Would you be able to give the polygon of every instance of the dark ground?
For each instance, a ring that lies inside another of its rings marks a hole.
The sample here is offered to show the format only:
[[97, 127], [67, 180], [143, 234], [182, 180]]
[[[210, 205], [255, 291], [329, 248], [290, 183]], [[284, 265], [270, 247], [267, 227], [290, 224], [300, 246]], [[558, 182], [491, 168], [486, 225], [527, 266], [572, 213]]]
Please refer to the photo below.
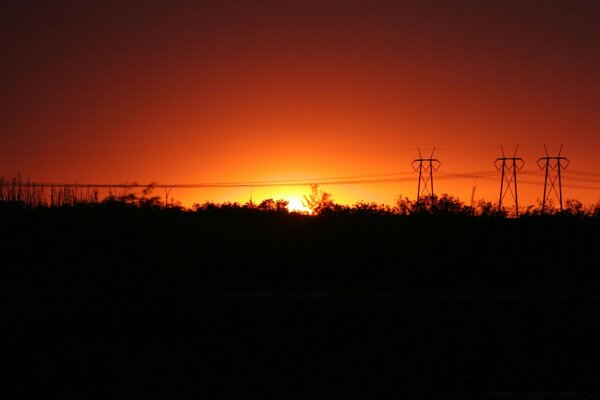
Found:
[[284, 398], [345, 397], [382, 398], [446, 396], [457, 394], [464, 398], [506, 398], [522, 392], [555, 395], [569, 392], [581, 399], [600, 389], [600, 278], [598, 256], [600, 221], [592, 218], [532, 217], [517, 220], [462, 216], [410, 217], [367, 215], [328, 215], [313, 217], [241, 210], [186, 213], [175, 210], [150, 210], [112, 206], [41, 209], [0, 208], [0, 282], [2, 322], [0, 389], [9, 399], [46, 392], [46, 397], [57, 397], [68, 392], [101, 399], [130, 392], [136, 395], [159, 394], [177, 398], [189, 392], [206, 398], [273, 397]]

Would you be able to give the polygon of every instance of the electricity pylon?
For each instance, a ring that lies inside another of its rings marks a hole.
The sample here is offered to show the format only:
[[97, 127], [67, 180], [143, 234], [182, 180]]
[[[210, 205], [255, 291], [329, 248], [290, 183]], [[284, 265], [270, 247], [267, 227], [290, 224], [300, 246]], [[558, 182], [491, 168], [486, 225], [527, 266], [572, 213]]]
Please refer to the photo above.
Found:
[[[544, 213], [547, 200], [553, 192], [559, 200], [560, 210], [561, 212], [563, 209], [562, 185], [561, 174], [561, 170], [566, 169], [570, 162], [566, 157], [561, 157], [561, 153], [564, 145], [561, 145], [557, 156], [550, 157], [547, 150], [546, 145], [544, 145], [546, 156], [538, 159], [537, 163], [540, 169], [545, 169], [544, 192], [542, 206], [542, 213]], [[558, 192], [556, 186], [558, 183]]]
[[[494, 162], [496, 169], [501, 172], [501, 176], [500, 193], [498, 206], [500, 212], [502, 209], [502, 204], [505, 197], [510, 192], [515, 204], [516, 216], [517, 218], [519, 215], [518, 196], [517, 177], [517, 171], [521, 170], [524, 165], [524, 160], [516, 156], [518, 145], [517, 145], [512, 157], [506, 157], [503, 147], [501, 145], [502, 157], [496, 159]], [[506, 182], [506, 188], [504, 185]]]
[[[423, 158], [420, 150], [418, 147], [419, 159], [415, 159], [411, 164], [414, 170], [419, 172], [418, 185], [418, 190], [417, 201], [424, 195], [429, 194], [433, 201], [434, 197], [434, 172], [437, 171], [442, 162], [437, 159], [432, 158], [435, 150], [435, 147], [434, 147], [429, 158]], [[421, 186], [422, 182], [424, 186]]]

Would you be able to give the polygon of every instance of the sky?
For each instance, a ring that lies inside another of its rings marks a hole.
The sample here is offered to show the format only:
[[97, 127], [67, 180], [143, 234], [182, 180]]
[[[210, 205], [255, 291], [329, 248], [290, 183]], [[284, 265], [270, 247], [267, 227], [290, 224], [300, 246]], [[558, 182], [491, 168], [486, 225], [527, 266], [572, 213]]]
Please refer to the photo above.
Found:
[[571, 164], [563, 171], [564, 197], [594, 204], [600, 197], [600, 32], [600, 2], [596, 1], [203, 1], [7, 1], [0, 3], [0, 175], [13, 176], [18, 172], [39, 182], [122, 183], [257, 183], [226, 188], [174, 189], [171, 195], [186, 205], [206, 201], [259, 201], [267, 197], [295, 200], [310, 192], [310, 186], [261, 186], [265, 182], [317, 182], [341, 204], [363, 201], [393, 204], [398, 196], [415, 198], [418, 181], [410, 163], [420, 155], [429, 157], [433, 148], [441, 165], [435, 176], [435, 192], [453, 194], [468, 203], [472, 198], [498, 201], [500, 177], [493, 164], [503, 145], [507, 156], [512, 156], [516, 145], [525, 165], [518, 176], [520, 203], [534, 203], [542, 197], [544, 176], [536, 164], [546, 144], [550, 155], [556, 155], [561, 145]]

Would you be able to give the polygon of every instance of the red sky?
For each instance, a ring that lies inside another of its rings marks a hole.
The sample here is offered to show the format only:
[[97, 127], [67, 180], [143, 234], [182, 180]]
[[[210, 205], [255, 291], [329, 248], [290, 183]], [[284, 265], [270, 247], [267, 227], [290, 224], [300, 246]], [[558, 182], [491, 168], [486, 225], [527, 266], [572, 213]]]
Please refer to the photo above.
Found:
[[[417, 156], [417, 146], [429, 152], [434, 145], [442, 164], [439, 174], [494, 172], [493, 160], [500, 155], [500, 144], [509, 150], [519, 143], [519, 155], [526, 160], [524, 182], [519, 188], [522, 203], [534, 203], [542, 194], [543, 177], [534, 162], [543, 155], [544, 142], [554, 154], [562, 143], [571, 163], [565, 174], [565, 197], [592, 203], [600, 199], [600, 106], [600, 1], [342, 1], [204, 2], [171, 0], [96, 2], [69, 1], [3, 2], [0, 6], [0, 175], [11, 176], [18, 171], [38, 181], [108, 183], [136, 182], [185, 183], [297, 180], [315, 181], [322, 178], [401, 173], [400, 178], [415, 178], [409, 163]], [[395, 182], [321, 186], [342, 204], [362, 200], [392, 204], [397, 195], [416, 197], [416, 180]], [[487, 178], [439, 179], [436, 189], [469, 201], [475, 185], [475, 198], [498, 199], [499, 174]], [[207, 200], [247, 201], [250, 188], [182, 190], [172, 193], [186, 205]], [[253, 199], [303, 196], [310, 188], [253, 188]]]

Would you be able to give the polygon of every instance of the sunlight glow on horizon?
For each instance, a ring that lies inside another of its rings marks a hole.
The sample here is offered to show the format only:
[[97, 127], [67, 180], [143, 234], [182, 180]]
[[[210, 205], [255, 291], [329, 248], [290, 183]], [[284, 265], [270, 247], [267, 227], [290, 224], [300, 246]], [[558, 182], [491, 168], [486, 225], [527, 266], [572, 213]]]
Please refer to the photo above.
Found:
[[284, 199], [289, 202], [287, 207], [289, 212], [296, 212], [306, 214], [312, 214], [312, 212], [309, 208], [305, 206], [304, 202], [302, 200], [295, 197], [288, 197]]

